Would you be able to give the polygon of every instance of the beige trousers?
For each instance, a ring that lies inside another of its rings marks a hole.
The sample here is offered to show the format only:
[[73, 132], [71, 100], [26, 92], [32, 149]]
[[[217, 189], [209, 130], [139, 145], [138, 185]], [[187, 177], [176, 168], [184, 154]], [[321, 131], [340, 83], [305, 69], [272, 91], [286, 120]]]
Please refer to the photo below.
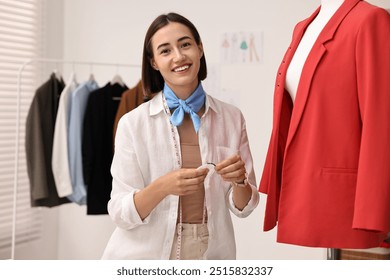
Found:
[[[203, 259], [203, 256], [208, 247], [208, 240], [209, 236], [208, 231], [207, 224], [182, 224], [181, 244], [180, 255], [180, 259], [185, 260], [199, 260]], [[177, 259], [178, 243], [177, 245], [178, 237], [178, 232], [179, 226], [178, 224], [176, 231], [172, 247], [170, 259], [173, 260]]]

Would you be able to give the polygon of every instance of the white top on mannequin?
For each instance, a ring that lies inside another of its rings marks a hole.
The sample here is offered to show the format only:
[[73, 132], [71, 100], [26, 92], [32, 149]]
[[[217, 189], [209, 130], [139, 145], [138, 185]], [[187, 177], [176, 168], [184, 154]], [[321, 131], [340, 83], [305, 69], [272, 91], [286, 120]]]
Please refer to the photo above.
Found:
[[342, 4], [345, 0], [321, 0], [321, 8], [318, 14], [314, 20], [310, 24], [307, 28], [302, 38], [291, 62], [287, 70], [285, 88], [290, 94], [294, 103], [302, 70], [307, 57], [318, 36], [327, 23], [333, 15]]

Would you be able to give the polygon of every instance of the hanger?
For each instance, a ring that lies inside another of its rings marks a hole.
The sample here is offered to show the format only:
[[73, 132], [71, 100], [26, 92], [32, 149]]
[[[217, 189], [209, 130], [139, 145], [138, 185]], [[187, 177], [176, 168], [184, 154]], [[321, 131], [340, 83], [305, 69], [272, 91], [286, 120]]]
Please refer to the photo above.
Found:
[[57, 63], [56, 62], [55, 67], [53, 70], [53, 74], [54, 73], [57, 80], [61, 81], [62, 79], [62, 75], [60, 71], [58, 70], [59, 68], [59, 64]]
[[125, 86], [125, 84], [122, 78], [119, 74], [118, 72], [119, 68], [119, 67], [120, 66], [116, 65], [116, 73], [112, 79], [110, 83], [111, 85], [118, 84], [123, 87]]
[[89, 77], [89, 81], [95, 81], [95, 77], [94, 77], [93, 73], [90, 73]]
[[122, 78], [119, 74], [115, 74], [110, 83], [112, 84], [110, 85], [118, 84], [123, 87], [125, 84]]
[[56, 69], [54, 69], [53, 72], [54, 73], [56, 78], [60, 81], [62, 80], [62, 74]]
[[95, 78], [93, 72], [93, 66], [94, 65], [90, 64], [90, 70], [89, 81], [95, 81]]
[[70, 77], [69, 82], [72, 83], [78, 84], [75, 72], [73, 70], [70, 74]]

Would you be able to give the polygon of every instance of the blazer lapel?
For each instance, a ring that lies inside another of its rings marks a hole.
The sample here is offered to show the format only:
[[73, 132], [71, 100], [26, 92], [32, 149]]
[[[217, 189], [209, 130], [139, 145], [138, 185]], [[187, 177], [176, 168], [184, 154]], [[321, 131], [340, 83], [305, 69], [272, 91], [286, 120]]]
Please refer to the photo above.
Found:
[[[303, 67], [298, 88], [291, 119], [286, 149], [287, 149], [293, 138], [296, 132], [306, 105], [308, 97], [310, 93], [311, 84], [313, 77], [320, 62], [325, 53], [327, 52], [326, 43], [332, 40], [339, 26], [345, 17], [358, 2], [363, 0], [345, 0], [344, 2], [329, 21], [319, 35], [313, 46]], [[299, 37], [298, 43], [294, 51], [294, 53], [303, 35], [304, 31], [317, 15], [320, 9], [319, 7], [313, 15], [304, 22], [302, 35]], [[291, 62], [292, 57], [291, 57], [289, 62]]]
[[285, 85], [287, 69], [300, 42], [307, 27], [310, 23], [317, 15], [320, 9], [318, 8], [309, 18], [299, 23], [295, 28], [292, 41], [286, 53], [283, 58], [283, 60], [278, 70], [275, 87], [275, 96], [274, 98], [275, 110], [273, 122], [277, 125], [277, 130], [279, 129], [279, 125], [285, 91]]

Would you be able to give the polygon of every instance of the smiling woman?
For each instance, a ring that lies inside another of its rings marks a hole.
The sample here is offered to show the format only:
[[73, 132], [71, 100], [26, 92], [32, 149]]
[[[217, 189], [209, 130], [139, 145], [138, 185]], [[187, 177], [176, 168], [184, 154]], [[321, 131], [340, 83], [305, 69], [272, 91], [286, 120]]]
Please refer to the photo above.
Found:
[[[232, 105], [220, 101], [204, 92], [201, 81], [208, 75], [202, 41], [194, 25], [187, 19], [175, 12], [158, 16], [150, 26], [145, 36], [142, 71], [142, 81], [146, 94], [153, 99], [128, 113], [120, 120], [116, 134], [114, 159], [112, 163], [113, 187], [108, 207], [109, 214], [117, 227], [107, 245], [102, 259], [236, 259], [235, 241], [230, 212], [239, 217], [247, 217], [257, 206], [259, 199], [244, 117], [239, 109]], [[218, 153], [220, 145], [226, 147], [233, 152], [223, 157]]]
[[[151, 59], [151, 63], [154, 69], [160, 72], [164, 79], [166, 84], [176, 93], [179, 98], [184, 100], [188, 98], [191, 93], [195, 90], [198, 85], [198, 74], [200, 66], [200, 59], [203, 55], [203, 48], [202, 44], [195, 41], [192, 36], [186, 35], [191, 33], [189, 28], [182, 24], [173, 22], [157, 31], [152, 38], [152, 45], [156, 48], [152, 50], [155, 55]], [[175, 29], [175, 32], [170, 31]]]

